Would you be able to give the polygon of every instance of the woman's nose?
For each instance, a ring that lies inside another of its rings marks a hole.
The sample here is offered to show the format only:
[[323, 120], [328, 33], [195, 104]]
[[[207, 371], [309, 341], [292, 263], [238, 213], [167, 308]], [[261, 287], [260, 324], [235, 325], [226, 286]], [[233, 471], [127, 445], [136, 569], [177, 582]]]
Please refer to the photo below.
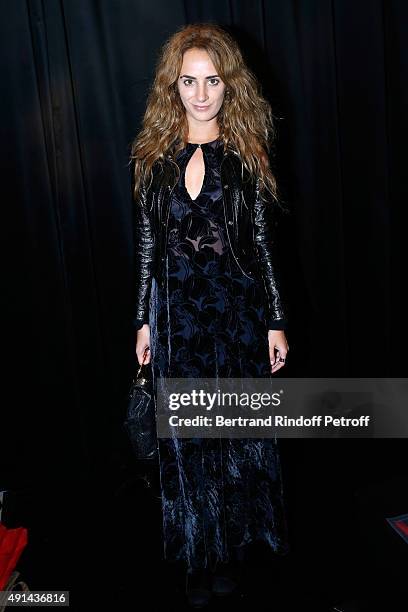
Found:
[[203, 85], [198, 85], [197, 98], [198, 101], [203, 102], [208, 99], [207, 90], [206, 92], [206, 87], [203, 83]]

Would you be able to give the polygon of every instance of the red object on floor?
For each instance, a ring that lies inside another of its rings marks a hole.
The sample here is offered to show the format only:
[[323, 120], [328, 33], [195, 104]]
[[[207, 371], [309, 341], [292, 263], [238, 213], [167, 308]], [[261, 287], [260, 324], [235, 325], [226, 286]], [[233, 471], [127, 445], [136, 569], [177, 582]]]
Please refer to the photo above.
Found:
[[408, 525], [404, 522], [401, 520], [395, 522], [395, 525], [399, 530], [408, 535]]
[[0, 522], [0, 590], [3, 590], [7, 583], [20, 557], [22, 552], [27, 544], [27, 529], [23, 527], [8, 529]]
[[390, 525], [404, 540], [408, 545], [408, 514], [405, 514], [390, 518], [386, 518], [386, 520]]

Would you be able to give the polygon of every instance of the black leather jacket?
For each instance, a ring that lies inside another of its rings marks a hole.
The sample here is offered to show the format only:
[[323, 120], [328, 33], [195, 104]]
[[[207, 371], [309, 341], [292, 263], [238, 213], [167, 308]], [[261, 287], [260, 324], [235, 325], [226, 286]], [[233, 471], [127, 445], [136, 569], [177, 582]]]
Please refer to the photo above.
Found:
[[[249, 173], [244, 167], [239, 156], [233, 150], [224, 152], [220, 170], [223, 193], [224, 216], [229, 244], [234, 257], [243, 274], [262, 283], [265, 289], [268, 311], [267, 323], [268, 329], [286, 329], [286, 319], [278, 287], [277, 275], [274, 266], [274, 231], [273, 202], [261, 200], [259, 192], [259, 181], [249, 180]], [[136, 305], [133, 322], [137, 329], [149, 321], [149, 302], [151, 283], [153, 276], [160, 286], [163, 285], [168, 233], [168, 223], [172, 191], [177, 183], [180, 171], [172, 156], [168, 155], [161, 164], [156, 163], [153, 168], [153, 178], [149, 187], [141, 186], [135, 208], [135, 227]]]

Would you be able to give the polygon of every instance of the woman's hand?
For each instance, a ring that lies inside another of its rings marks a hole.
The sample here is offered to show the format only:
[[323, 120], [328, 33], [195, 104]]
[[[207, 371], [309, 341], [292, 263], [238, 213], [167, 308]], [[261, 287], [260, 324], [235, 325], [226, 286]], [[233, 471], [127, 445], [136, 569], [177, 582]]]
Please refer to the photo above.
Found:
[[143, 364], [142, 363], [145, 350], [148, 348], [144, 364], [150, 363], [150, 329], [148, 324], [146, 323], [137, 331], [136, 348], [136, 353], [139, 365]]
[[268, 330], [269, 352], [270, 356], [271, 368], [271, 372], [274, 373], [284, 366], [287, 353], [289, 349], [285, 334], [283, 330]]

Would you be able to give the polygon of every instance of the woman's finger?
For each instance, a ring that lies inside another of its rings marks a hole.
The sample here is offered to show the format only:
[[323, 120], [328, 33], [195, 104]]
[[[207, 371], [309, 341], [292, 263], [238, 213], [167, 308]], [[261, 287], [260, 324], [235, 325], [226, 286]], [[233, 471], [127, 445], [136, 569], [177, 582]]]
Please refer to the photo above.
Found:
[[284, 366], [286, 361], [286, 357], [287, 351], [282, 348], [274, 347], [274, 349], [276, 352], [276, 357], [274, 361], [274, 363], [271, 359], [272, 368], [272, 372], [275, 372]]
[[150, 363], [150, 350], [148, 346], [142, 349], [136, 350], [136, 353], [139, 365], [142, 365], [142, 363], [146, 364]]
[[270, 361], [271, 365], [274, 365], [275, 363], [275, 354], [273, 349], [271, 350], [270, 351]]
[[273, 364], [277, 363], [279, 360], [280, 355], [280, 351], [279, 348], [275, 347], [272, 347], [271, 351], [270, 349], [271, 363]]

